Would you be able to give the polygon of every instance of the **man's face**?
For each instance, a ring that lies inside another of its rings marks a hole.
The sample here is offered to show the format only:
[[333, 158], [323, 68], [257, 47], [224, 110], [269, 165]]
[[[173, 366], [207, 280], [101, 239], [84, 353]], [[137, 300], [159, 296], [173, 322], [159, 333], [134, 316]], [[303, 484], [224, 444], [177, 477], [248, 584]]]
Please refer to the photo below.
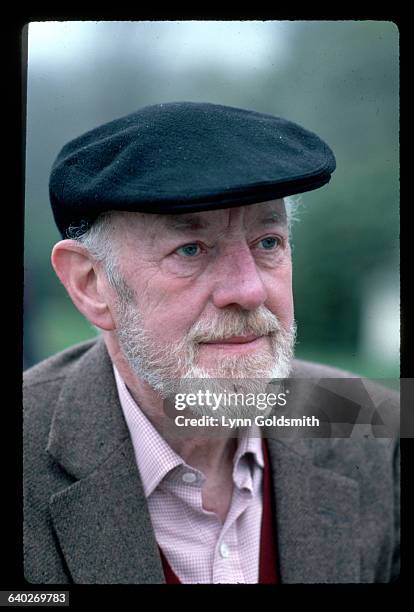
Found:
[[144, 379], [165, 396], [174, 390], [168, 382], [180, 378], [283, 378], [288, 376], [294, 341], [294, 329], [290, 250], [285, 209], [282, 199], [248, 206], [180, 215], [155, 215], [125, 212], [120, 216], [115, 236], [118, 267], [122, 280], [117, 288], [118, 304], [115, 310], [116, 332], [120, 345], [135, 374]]

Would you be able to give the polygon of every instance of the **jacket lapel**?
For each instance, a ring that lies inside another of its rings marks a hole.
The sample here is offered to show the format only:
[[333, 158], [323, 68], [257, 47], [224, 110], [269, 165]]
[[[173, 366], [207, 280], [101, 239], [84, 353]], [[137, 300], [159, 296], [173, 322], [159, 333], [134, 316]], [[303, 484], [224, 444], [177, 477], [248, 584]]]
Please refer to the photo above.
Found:
[[99, 340], [94, 347], [83, 356], [63, 385], [51, 427], [47, 451], [74, 478], [74, 482], [53, 495], [49, 503], [53, 523], [61, 549], [74, 582], [79, 583], [166, 583], [142, 485], [137, 468], [132, 444], [119, 402], [111, 363], [103, 342]]
[[[273, 486], [275, 499], [279, 565], [282, 583], [336, 583], [359, 582], [360, 568], [360, 553], [356, 542], [359, 525], [359, 486], [356, 481], [327, 469], [315, 467], [312, 462], [311, 441], [297, 440], [289, 442], [268, 438], [269, 457], [273, 476]], [[317, 443], [331, 444], [333, 440], [322, 440]]]

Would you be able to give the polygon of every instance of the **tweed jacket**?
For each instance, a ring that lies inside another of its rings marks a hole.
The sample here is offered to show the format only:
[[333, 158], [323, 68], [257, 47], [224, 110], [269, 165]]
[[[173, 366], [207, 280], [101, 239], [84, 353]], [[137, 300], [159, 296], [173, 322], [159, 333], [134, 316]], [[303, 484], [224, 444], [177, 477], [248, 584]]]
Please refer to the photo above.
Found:
[[[24, 372], [24, 576], [29, 583], [42, 584], [165, 584], [162, 565], [129, 433], [119, 401], [111, 362], [102, 338], [73, 346]], [[389, 582], [397, 579], [399, 570], [399, 457], [397, 439], [372, 438], [267, 439], [276, 511], [277, 551], [281, 583], [356, 583]], [[343, 378], [347, 373], [307, 362], [295, 361], [293, 377]]]

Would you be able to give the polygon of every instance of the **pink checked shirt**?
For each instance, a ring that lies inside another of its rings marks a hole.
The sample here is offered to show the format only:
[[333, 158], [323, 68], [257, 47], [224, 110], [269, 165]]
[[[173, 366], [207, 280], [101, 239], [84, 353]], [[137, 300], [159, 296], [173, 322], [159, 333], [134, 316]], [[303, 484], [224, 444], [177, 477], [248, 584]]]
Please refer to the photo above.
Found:
[[259, 574], [260, 535], [262, 512], [262, 486], [264, 465], [261, 439], [246, 432], [240, 437], [238, 447], [234, 458], [232, 503], [223, 525], [217, 514], [203, 509], [201, 492], [205, 477], [202, 472], [186, 464], [160, 435], [135, 402], [114, 365], [115, 377], [120, 401], [133, 444], [137, 465], [142, 481], [157, 542], [174, 572], [182, 583], [258, 583]]

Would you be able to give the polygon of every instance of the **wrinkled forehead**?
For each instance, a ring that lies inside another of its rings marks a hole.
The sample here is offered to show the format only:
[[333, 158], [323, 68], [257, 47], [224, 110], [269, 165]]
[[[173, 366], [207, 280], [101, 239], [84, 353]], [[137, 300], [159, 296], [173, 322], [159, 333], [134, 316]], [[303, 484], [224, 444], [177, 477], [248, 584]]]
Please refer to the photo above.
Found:
[[161, 231], [166, 232], [180, 232], [223, 228], [232, 225], [238, 225], [247, 229], [259, 225], [263, 226], [274, 224], [287, 225], [287, 218], [283, 198], [254, 204], [217, 210], [175, 214], [126, 213], [124, 219], [128, 227], [143, 230], [148, 236], [147, 232]]
[[286, 222], [286, 213], [283, 200], [273, 200], [252, 205], [236, 207], [225, 209], [183, 214], [165, 215], [160, 215], [159, 223], [168, 230], [187, 230], [207, 229], [210, 227], [224, 227], [228, 226], [232, 223], [242, 225], [247, 228], [256, 224], [271, 223], [278, 223], [282, 224]]

